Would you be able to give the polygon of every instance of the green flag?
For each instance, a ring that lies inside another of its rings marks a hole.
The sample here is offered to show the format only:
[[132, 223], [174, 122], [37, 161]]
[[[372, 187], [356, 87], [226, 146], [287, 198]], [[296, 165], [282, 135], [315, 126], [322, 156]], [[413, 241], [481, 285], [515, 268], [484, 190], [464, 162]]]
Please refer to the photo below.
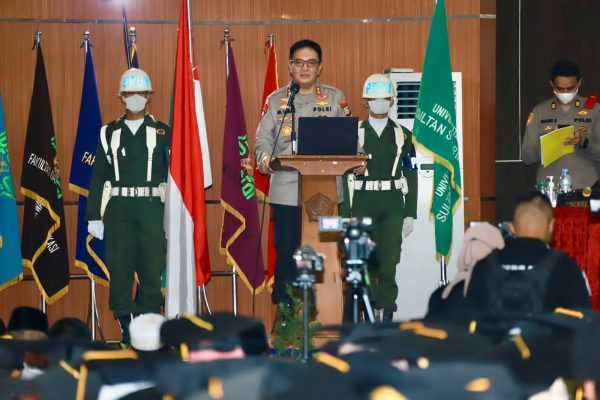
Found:
[[461, 183], [456, 125], [456, 111], [451, 71], [447, 24], [444, 0], [438, 0], [432, 22], [424, 64], [417, 109], [414, 124], [414, 136], [417, 144], [433, 154], [434, 160], [434, 182], [431, 208], [430, 212], [435, 222], [436, 252], [438, 256], [448, 256], [451, 248], [452, 240], [452, 219], [454, 212], [460, 203], [461, 193]]

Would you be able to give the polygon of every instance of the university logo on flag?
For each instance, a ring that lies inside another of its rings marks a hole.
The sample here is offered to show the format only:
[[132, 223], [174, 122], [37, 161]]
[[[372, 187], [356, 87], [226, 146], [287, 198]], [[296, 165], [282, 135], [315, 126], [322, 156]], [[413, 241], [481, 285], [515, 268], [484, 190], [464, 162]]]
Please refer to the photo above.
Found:
[[22, 278], [22, 267], [17, 210], [14, 187], [11, 171], [7, 137], [3, 109], [2, 98], [0, 95], [0, 261], [0, 290], [19, 282]]
[[444, 0], [438, 0], [434, 14], [427, 47], [416, 114], [414, 122], [414, 136], [416, 141], [434, 156], [434, 175], [432, 204], [430, 210], [435, 222], [436, 252], [438, 256], [448, 256], [451, 250], [453, 217], [454, 212], [460, 203], [461, 195], [461, 180], [456, 125], [456, 110], [451, 72], [448, 34]]
[[63, 195], [50, 102], [45, 67], [41, 45], [36, 45], [37, 59], [35, 70], [34, 83], [25, 143], [21, 183], [21, 192], [25, 197], [22, 239], [22, 251], [23, 265], [31, 269], [35, 280], [46, 301], [50, 304], [68, 292], [69, 268], [63, 202]]

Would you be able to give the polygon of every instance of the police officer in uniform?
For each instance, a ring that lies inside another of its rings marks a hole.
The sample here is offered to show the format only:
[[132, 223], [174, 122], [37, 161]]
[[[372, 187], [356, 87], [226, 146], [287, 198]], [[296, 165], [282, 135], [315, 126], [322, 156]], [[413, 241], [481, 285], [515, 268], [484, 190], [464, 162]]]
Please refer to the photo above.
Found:
[[[125, 106], [125, 115], [101, 128], [90, 187], [87, 214], [89, 234], [101, 240], [105, 235], [106, 263], [110, 277], [109, 305], [121, 327], [123, 341], [127, 342], [129, 338], [128, 326], [135, 314], [159, 313], [162, 301], [161, 284], [161, 274], [166, 264], [166, 241], [163, 225], [164, 203], [168, 166], [168, 148], [170, 144], [170, 128], [145, 111], [153, 91], [149, 77], [143, 70], [132, 68], [123, 74], [120, 81], [119, 97]], [[139, 280], [135, 300], [132, 299], [132, 288], [135, 272]]]
[[391, 321], [396, 307], [398, 288], [396, 282], [396, 267], [399, 261], [403, 236], [407, 237], [413, 230], [414, 220], [417, 215], [417, 204], [418, 182], [415, 149], [412, 140], [412, 133], [406, 128], [394, 122], [387, 114], [394, 103], [395, 87], [387, 76], [380, 74], [375, 74], [368, 77], [363, 87], [363, 100], [370, 113], [368, 119], [359, 123], [359, 141], [364, 151], [369, 157], [367, 168], [362, 176], [350, 174], [345, 177], [345, 197], [341, 214], [359, 218], [372, 217], [372, 239], [377, 243], [379, 251], [379, 266], [370, 270], [375, 307], [384, 321]]
[[[310, 40], [301, 40], [291, 46], [289, 56], [289, 72], [292, 78], [290, 84], [272, 93], [267, 100], [257, 132], [255, 146], [255, 156], [260, 172], [264, 174], [271, 174], [271, 180], [269, 197], [274, 223], [275, 248], [277, 252], [272, 300], [275, 304], [279, 303], [292, 304], [291, 300], [286, 293], [286, 284], [291, 284], [295, 277], [296, 268], [292, 258], [293, 253], [300, 244], [300, 223], [301, 219], [299, 199], [298, 173], [294, 171], [272, 171], [269, 166], [271, 156], [286, 155], [292, 154], [292, 113], [283, 116], [290, 93], [291, 84], [295, 82], [299, 85], [299, 91], [293, 101], [295, 112], [294, 126], [298, 127], [298, 117], [337, 117], [350, 115], [350, 109], [343, 93], [339, 89], [317, 82], [322, 69], [322, 53], [320, 45]], [[281, 129], [278, 139], [276, 139], [279, 129]]]
[[555, 96], [538, 104], [529, 115], [526, 125], [526, 129], [522, 144], [522, 158], [526, 165], [537, 164], [541, 162], [540, 149], [540, 136], [564, 126], [572, 125], [576, 129], [573, 137], [565, 140], [564, 145], [574, 145], [574, 152], [566, 155], [545, 168], [540, 164], [537, 173], [537, 182], [545, 180], [547, 176], [554, 176], [555, 182], [557, 182], [563, 168], [568, 168], [573, 182], [572, 189], [581, 189], [594, 184], [598, 178], [595, 160], [599, 158], [600, 140], [600, 116], [599, 112], [600, 108], [593, 98], [586, 99], [578, 95], [581, 82], [580, 71], [576, 64], [567, 60], [556, 62], [552, 67], [550, 84], [554, 92]]

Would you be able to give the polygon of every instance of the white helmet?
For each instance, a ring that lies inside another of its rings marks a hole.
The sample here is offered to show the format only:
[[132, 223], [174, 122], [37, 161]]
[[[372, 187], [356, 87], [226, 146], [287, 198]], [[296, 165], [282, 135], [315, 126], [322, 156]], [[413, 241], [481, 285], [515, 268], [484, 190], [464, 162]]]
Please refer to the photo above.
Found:
[[152, 86], [148, 74], [144, 71], [140, 69], [135, 68], [131, 68], [124, 73], [121, 77], [119, 87], [119, 94], [126, 92], [153, 92]]
[[364, 84], [362, 98], [369, 99], [385, 98], [396, 97], [396, 91], [394, 86], [390, 79], [386, 75], [382, 74], [373, 74], [367, 78]]

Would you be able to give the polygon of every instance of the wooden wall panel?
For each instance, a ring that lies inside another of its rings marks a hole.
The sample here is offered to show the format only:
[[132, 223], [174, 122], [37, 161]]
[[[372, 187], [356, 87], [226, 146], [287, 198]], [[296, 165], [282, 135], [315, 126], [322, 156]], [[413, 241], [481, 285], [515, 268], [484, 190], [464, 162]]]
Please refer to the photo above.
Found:
[[[287, 2], [276, 0], [246, 1], [229, 0], [219, 1], [209, 1], [191, 0], [192, 16], [194, 20], [228, 21], [238, 21], [264, 23], [273, 20], [310, 20], [354, 18], [427, 17], [432, 14], [435, 2], [428, 0], [383, 0], [375, 2], [368, 2], [360, 0], [331, 0], [326, 2], [318, 0], [311, 0]], [[100, 19], [121, 19], [120, 0], [48, 0], [41, 2], [37, 0], [6, 0], [0, 3], [0, 16], [4, 18]], [[180, 0], [126, 0], [126, 9], [129, 20], [178, 20]], [[480, 1], [466, 0], [446, 0], [447, 15], [479, 14], [480, 10]]]
[[[300, 2], [211, 0], [192, 2], [194, 48], [198, 57], [205, 109], [214, 184], [207, 192], [207, 200], [218, 201], [220, 194], [221, 156], [225, 111], [225, 57], [221, 43], [224, 27], [230, 29], [239, 74], [248, 131], [252, 137], [259, 120], [260, 101], [267, 57], [262, 49], [269, 33], [276, 35], [280, 83], [285, 85], [289, 78], [287, 70], [288, 48], [295, 40], [312, 38], [322, 45], [324, 66], [321, 80], [343, 90], [355, 115], [363, 118], [367, 115], [360, 98], [364, 78], [391, 66], [421, 70], [434, 4], [432, 0], [365, 2], [361, 0], [307, 1]], [[120, 2], [116, 0], [51, 0], [43, 2], [31, 0], [5, 0], [0, 3], [0, 49], [6, 60], [0, 64], [0, 91], [3, 95], [14, 183], [19, 188], [25, 132], [31, 95], [35, 58], [31, 45], [34, 32], [41, 30], [59, 153], [59, 163], [65, 188], [68, 179], [78, 116], [83, 72], [83, 51], [79, 48], [84, 30], [90, 30], [103, 119], [106, 123], [119, 116], [123, 109], [116, 95], [118, 80], [125, 67], [122, 39]], [[493, 49], [488, 46], [495, 36], [495, 20], [480, 20], [479, 13], [495, 11], [495, 0], [447, 0], [452, 65], [454, 70], [463, 72], [464, 105], [464, 132], [466, 219], [481, 219], [486, 212], [480, 201], [480, 195], [489, 195], [485, 168], [489, 168], [487, 150], [491, 142], [483, 137], [494, 117], [493, 98], [488, 97], [487, 85], [494, 75]], [[162, 121], [168, 121], [180, 0], [127, 0], [128, 19], [137, 27], [139, 64], [150, 74], [155, 91], [149, 111]], [[48, 309], [50, 318], [55, 319], [62, 315], [74, 315], [82, 318], [87, 315], [88, 282], [75, 282], [67, 296]], [[15, 304], [39, 304], [39, 295], [32, 282], [27, 281], [0, 293], [0, 317], [6, 320]], [[207, 207], [208, 231], [212, 268], [216, 271], [228, 270], [223, 256], [219, 254], [218, 243], [222, 212], [220, 205], [211, 202]], [[208, 296], [213, 310], [231, 310], [231, 278], [215, 277], [208, 285]], [[107, 306], [108, 289], [98, 286], [98, 299], [105, 336], [115, 338], [118, 332]], [[76, 205], [65, 205], [71, 260], [75, 253]], [[255, 314], [271, 326], [271, 309], [269, 293], [256, 296]], [[239, 309], [243, 315], [252, 315], [252, 298], [242, 282], [238, 281]], [[66, 202], [76, 202], [76, 196], [66, 189]], [[82, 273], [74, 267], [71, 263], [71, 272]]]

